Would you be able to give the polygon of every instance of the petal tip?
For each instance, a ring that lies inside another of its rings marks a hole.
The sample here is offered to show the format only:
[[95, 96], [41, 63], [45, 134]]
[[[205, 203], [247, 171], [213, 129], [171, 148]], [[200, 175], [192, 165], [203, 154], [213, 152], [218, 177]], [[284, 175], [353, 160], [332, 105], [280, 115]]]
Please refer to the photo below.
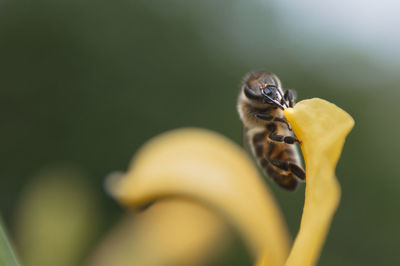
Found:
[[114, 198], [118, 198], [120, 193], [119, 185], [123, 179], [124, 175], [124, 173], [119, 171], [115, 171], [113, 172], [112, 172], [106, 176], [104, 184], [104, 189], [105, 191], [110, 197]]

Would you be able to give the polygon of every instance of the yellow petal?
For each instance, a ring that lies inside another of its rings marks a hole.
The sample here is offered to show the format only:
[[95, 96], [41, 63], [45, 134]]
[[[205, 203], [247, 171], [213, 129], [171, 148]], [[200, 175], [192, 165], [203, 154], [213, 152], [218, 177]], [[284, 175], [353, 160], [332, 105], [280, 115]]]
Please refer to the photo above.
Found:
[[274, 199], [251, 161], [242, 149], [224, 137], [206, 130], [194, 129], [182, 129], [166, 133], [152, 140], [143, 147], [135, 157], [127, 174], [121, 178], [111, 180], [108, 185], [111, 192], [122, 204], [134, 207], [139, 207], [147, 203], [167, 197], [179, 197], [193, 199], [217, 211], [239, 230], [254, 256], [258, 257], [264, 250], [266, 259], [271, 265], [283, 265], [288, 253], [288, 236], [284, 221]]
[[221, 251], [226, 244], [227, 231], [220, 217], [206, 208], [191, 201], [184, 201], [180, 199], [169, 199], [156, 203], [146, 210], [136, 215], [128, 214], [111, 231], [96, 250], [89, 264], [95, 266], [119, 266], [142, 265], [205, 265], [208, 258], [216, 252]]
[[306, 100], [300, 102], [293, 108], [285, 110], [285, 116], [292, 125], [296, 135], [302, 142], [301, 148], [304, 156], [306, 168], [306, 183], [305, 202], [300, 229], [296, 238], [288, 259], [286, 263], [287, 266], [299, 265], [304, 266], [315, 265], [326, 237], [333, 215], [337, 208], [340, 198], [340, 187], [335, 175], [335, 168], [338, 160], [341, 153], [345, 138], [354, 125], [354, 121], [350, 115], [335, 105], [321, 99], [315, 98], [314, 99]]

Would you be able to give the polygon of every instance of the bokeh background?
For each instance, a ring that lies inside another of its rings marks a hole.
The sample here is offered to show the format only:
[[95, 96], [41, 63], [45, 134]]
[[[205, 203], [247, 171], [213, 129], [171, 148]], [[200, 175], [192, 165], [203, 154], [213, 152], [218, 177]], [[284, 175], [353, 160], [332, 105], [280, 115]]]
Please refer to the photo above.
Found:
[[[343, 192], [341, 204], [335, 217], [318, 265], [399, 265], [400, 215], [400, 179], [398, 167], [400, 144], [399, 104], [400, 64], [399, 3], [395, 1], [307, 1], [250, 0], [244, 1], [196, 1], [84, 0], [57, 1], [49, 0], [25, 1], [1, 0], [0, 5], [0, 140], [1, 144], [0, 191], [0, 211], [18, 251], [22, 254], [25, 232], [34, 219], [27, 214], [32, 195], [32, 187], [43, 188], [39, 181], [46, 176], [58, 182], [54, 187], [67, 188], [70, 180], [77, 187], [90, 189], [83, 193], [87, 198], [70, 197], [66, 202], [78, 201], [83, 213], [82, 221], [90, 230], [83, 231], [77, 258], [71, 265], [80, 265], [93, 247], [125, 211], [104, 193], [103, 182], [106, 175], [114, 170], [125, 170], [135, 151], [148, 139], [164, 131], [180, 127], [203, 127], [219, 132], [240, 144], [240, 124], [235, 108], [240, 81], [246, 72], [261, 68], [276, 73], [286, 88], [295, 88], [299, 100], [318, 96], [335, 103], [353, 115], [357, 125], [348, 137], [337, 171]], [[280, 203], [292, 235], [296, 235], [301, 215], [304, 187], [291, 194], [268, 182]], [[233, 239], [226, 252], [208, 262], [209, 265], [251, 265], [251, 260], [242, 241], [232, 231]], [[53, 202], [53, 208], [68, 221], [75, 215], [76, 208]], [[47, 192], [42, 200], [48, 204], [53, 201], [52, 192]]]

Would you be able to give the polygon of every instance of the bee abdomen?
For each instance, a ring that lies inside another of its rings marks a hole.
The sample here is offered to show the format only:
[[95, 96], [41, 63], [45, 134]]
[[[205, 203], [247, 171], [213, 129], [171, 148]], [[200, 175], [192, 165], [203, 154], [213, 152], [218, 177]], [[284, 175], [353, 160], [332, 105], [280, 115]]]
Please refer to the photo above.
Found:
[[[296, 151], [294, 147], [284, 143], [277, 143], [269, 140], [268, 135], [269, 131], [266, 129], [256, 133], [252, 136], [253, 152], [260, 166], [266, 174], [272, 178], [278, 185], [286, 189], [292, 190], [296, 189], [299, 177], [295, 178], [298, 173], [300, 176], [303, 170], [297, 166], [297, 157]], [[294, 164], [296, 166], [294, 170], [298, 172], [296, 175], [292, 170]]]

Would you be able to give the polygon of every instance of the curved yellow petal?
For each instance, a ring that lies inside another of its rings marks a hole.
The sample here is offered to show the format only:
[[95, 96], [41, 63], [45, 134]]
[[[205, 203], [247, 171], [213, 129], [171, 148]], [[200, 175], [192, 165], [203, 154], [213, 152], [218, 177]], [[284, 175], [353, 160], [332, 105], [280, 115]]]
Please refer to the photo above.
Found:
[[113, 178], [108, 184], [109, 190], [122, 204], [133, 207], [139, 207], [153, 201], [167, 197], [181, 197], [193, 199], [212, 208], [217, 211], [239, 230], [254, 256], [258, 257], [263, 250], [269, 265], [283, 265], [288, 253], [288, 234], [281, 214], [273, 198], [253, 164], [243, 150], [225, 137], [209, 131], [198, 129], [181, 129], [166, 133], [148, 142], [136, 155], [127, 174], [117, 179]]
[[292, 125], [296, 135], [302, 142], [301, 148], [304, 156], [306, 167], [306, 182], [305, 203], [299, 232], [296, 238], [288, 259], [286, 263], [287, 266], [299, 265], [304, 266], [315, 265], [326, 237], [333, 215], [337, 208], [340, 198], [340, 187], [335, 175], [335, 168], [338, 160], [341, 153], [345, 138], [354, 125], [354, 121], [351, 116], [337, 106], [322, 99], [314, 98], [315, 99], [305, 100], [300, 102], [293, 108], [285, 110], [285, 116]]
[[90, 260], [88, 265], [101, 266], [160, 265], [206, 265], [208, 259], [216, 252], [221, 251], [226, 247], [227, 231], [219, 216], [197, 203], [190, 201], [184, 201], [180, 199], [168, 199], [156, 203], [152, 206], [141, 213], [133, 215], [132, 213], [126, 214], [123, 218], [104, 239], [95, 251]]

